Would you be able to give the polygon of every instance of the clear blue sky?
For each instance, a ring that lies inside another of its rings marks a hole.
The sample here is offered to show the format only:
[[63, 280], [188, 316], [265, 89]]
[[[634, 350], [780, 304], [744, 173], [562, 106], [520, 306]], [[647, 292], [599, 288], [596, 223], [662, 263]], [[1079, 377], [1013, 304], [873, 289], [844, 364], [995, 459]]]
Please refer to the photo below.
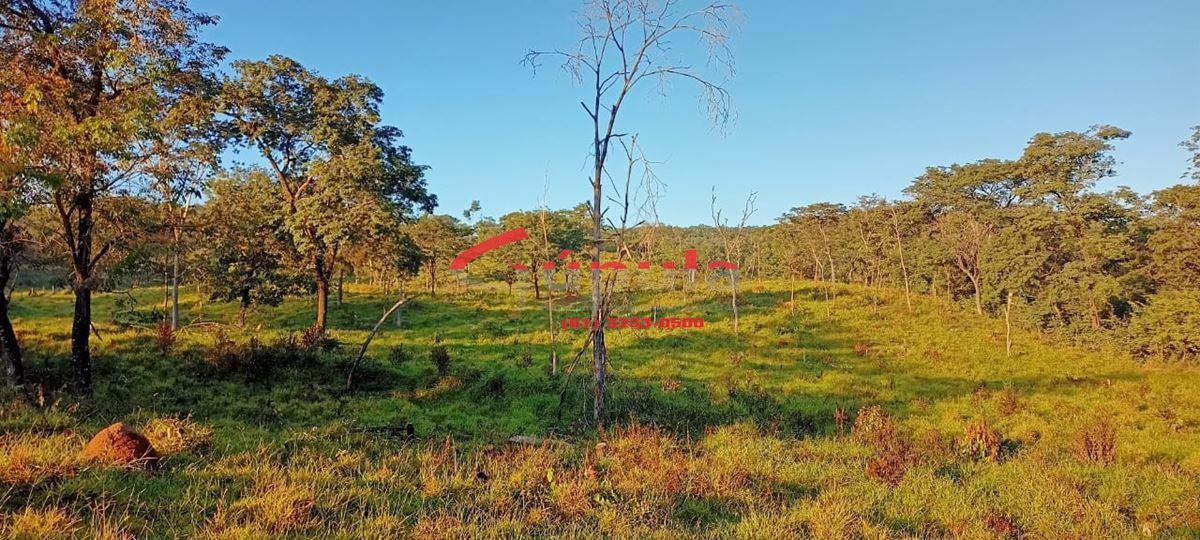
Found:
[[[858, 195], [873, 193], [894, 197], [927, 166], [1017, 156], [1032, 133], [1081, 129], [1103, 122], [1133, 131], [1132, 138], [1118, 143], [1119, 176], [1101, 187], [1128, 185], [1143, 193], [1178, 182], [1187, 158], [1178, 144], [1200, 120], [1200, 2], [1188, 0], [825, 2], [746, 0], [738, 3], [745, 19], [735, 44], [737, 74], [730, 85], [738, 118], [724, 136], [710, 128], [692, 90], [679, 83], [665, 101], [649, 85], [624, 118], [623, 131], [637, 132], [667, 189], [658, 213], [666, 223], [710, 223], [709, 192], [715, 186], [727, 213], [736, 212], [751, 189], [760, 195], [754, 223], [769, 223], [791, 207], [818, 201], [852, 202]], [[473, 198], [480, 200], [486, 216], [535, 207], [548, 185], [548, 205], [563, 208], [587, 198], [588, 121], [578, 103], [585, 92], [557, 70], [541, 69], [536, 76], [518, 63], [528, 48], [568, 47], [577, 34], [573, 16], [580, 2], [539, 0], [429, 2], [278, 0], [192, 0], [195, 8], [223, 17], [207, 38], [232, 48], [231, 57], [258, 59], [274, 53], [290, 56], [331, 78], [352, 72], [369, 77], [385, 90], [384, 120], [403, 129], [417, 161], [431, 166], [428, 181], [441, 200], [439, 212], [458, 216]]]

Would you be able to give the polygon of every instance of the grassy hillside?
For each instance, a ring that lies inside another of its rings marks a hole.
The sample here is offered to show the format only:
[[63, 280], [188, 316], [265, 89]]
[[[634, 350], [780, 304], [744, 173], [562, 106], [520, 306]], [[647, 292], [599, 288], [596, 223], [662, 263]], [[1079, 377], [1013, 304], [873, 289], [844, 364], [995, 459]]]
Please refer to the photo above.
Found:
[[[613, 312], [621, 316], [650, 316], [653, 301], [662, 315], [706, 318], [702, 330], [620, 329], [609, 333], [613, 370], [609, 430], [601, 436], [587, 425], [590, 371], [586, 357], [569, 375], [550, 376], [548, 314], [525, 292], [476, 291], [416, 300], [373, 341], [355, 392], [344, 392], [347, 361], [391, 299], [352, 287], [330, 317], [340, 349], [310, 353], [298, 334], [312, 317], [303, 299], [250, 315], [244, 329], [206, 322], [182, 330], [168, 353], [161, 352], [151, 311], [162, 304], [162, 289], [96, 298], [97, 389], [94, 398], [80, 401], [58, 390], [65, 380], [71, 298], [63, 293], [17, 294], [13, 313], [40, 389], [25, 399], [9, 394], [0, 413], [0, 506], [5, 536], [196, 537], [596, 536], [600, 529], [614, 536], [886, 538], [1018, 538], [1195, 537], [1200, 534], [1200, 369], [1137, 364], [1121, 354], [1065, 347], [1044, 336], [1016, 333], [1013, 356], [1005, 356], [1003, 322], [976, 316], [932, 299], [920, 299], [911, 313], [893, 292], [803, 284], [792, 296], [786, 283], [752, 283], [743, 288], [740, 333], [733, 332], [726, 295], [715, 292], [635, 294], [621, 299]], [[90, 434], [119, 419], [143, 431], [167, 457], [160, 471], [143, 472], [88, 465], [77, 456]], [[186, 297], [184, 318], [226, 323], [237, 318], [232, 305], [200, 305], [195, 294]], [[558, 336], [559, 362], [568, 370], [585, 331], [563, 329]], [[558, 301], [553, 317], [587, 316], [584, 300]], [[438, 344], [450, 354], [444, 375], [429, 358]], [[540, 437], [538, 445], [508, 444], [514, 434]]]

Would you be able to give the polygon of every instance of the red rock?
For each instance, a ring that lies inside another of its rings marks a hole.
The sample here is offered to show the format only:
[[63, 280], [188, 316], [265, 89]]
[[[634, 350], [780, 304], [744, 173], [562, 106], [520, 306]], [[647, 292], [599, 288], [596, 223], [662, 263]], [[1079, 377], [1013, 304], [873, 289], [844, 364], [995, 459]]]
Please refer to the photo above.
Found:
[[160, 458], [148, 439], [130, 428], [122, 422], [117, 422], [98, 432], [85, 446], [83, 453], [84, 458], [101, 462], [126, 466], [138, 466], [148, 468], [153, 468], [157, 466]]

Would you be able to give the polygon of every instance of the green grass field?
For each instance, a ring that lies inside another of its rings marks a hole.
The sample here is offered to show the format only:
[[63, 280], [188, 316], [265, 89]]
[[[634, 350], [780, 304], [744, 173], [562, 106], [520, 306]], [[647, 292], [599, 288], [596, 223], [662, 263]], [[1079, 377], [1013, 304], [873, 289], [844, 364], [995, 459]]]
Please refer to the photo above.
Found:
[[[1047, 336], [1016, 332], [1012, 357], [1005, 354], [1003, 323], [929, 298], [919, 298], [910, 314], [898, 293], [840, 286], [830, 299], [818, 283], [799, 284], [793, 307], [788, 283], [748, 283], [742, 289], [740, 333], [734, 334], [724, 291], [638, 293], [618, 297], [615, 315], [650, 316], [653, 301], [663, 316], [704, 317], [702, 330], [620, 329], [609, 332], [612, 372], [608, 431], [600, 435], [590, 424], [589, 357], [566, 375], [550, 375], [551, 336], [544, 302], [491, 290], [420, 296], [403, 309], [400, 328], [389, 321], [371, 345], [354, 392], [344, 391], [347, 363], [392, 298], [351, 286], [342, 306], [331, 308], [331, 326], [341, 348], [312, 356], [278, 343], [311, 323], [310, 304], [302, 299], [250, 314], [244, 328], [217, 325], [237, 319], [234, 305], [203, 305], [205, 322], [181, 330], [170, 353], [160, 352], [153, 325], [117, 325], [161, 308], [163, 290], [138, 289], [133, 313], [127, 295], [100, 295], [96, 301], [96, 393], [84, 401], [65, 393], [71, 300], [67, 293], [16, 294], [14, 318], [35, 379], [44, 381], [40, 397], [7, 396], [0, 414], [0, 503], [3, 537], [167, 538], [612, 536], [782, 538], [1200, 538], [1200, 368], [1138, 364], [1120, 352], [1071, 348]], [[77, 454], [91, 434], [119, 419], [146, 433], [166, 457], [160, 471], [133, 471], [85, 463]], [[556, 347], [563, 370], [569, 370], [585, 331], [562, 330]], [[586, 299], [557, 302], [554, 318], [587, 315]], [[447, 372], [439, 375], [429, 353], [440, 342], [451, 355]], [[198, 295], [185, 295], [183, 320], [201, 316]], [[541, 445], [510, 444], [513, 435], [538, 436]], [[413, 441], [401, 435], [407, 422], [416, 429]]]

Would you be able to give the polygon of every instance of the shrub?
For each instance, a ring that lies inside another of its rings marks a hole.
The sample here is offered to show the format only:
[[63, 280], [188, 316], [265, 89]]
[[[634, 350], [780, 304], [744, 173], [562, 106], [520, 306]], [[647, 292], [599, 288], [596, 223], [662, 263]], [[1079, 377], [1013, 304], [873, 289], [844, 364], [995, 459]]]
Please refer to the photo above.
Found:
[[996, 512], [992, 512], [986, 518], [985, 525], [988, 530], [996, 534], [998, 538], [1007, 539], [1018, 539], [1026, 537], [1026, 533], [1012, 516]]
[[398, 345], [389, 349], [388, 357], [390, 362], [394, 364], [399, 365], [409, 362], [411, 359], [411, 355], [407, 349], [400, 345]]
[[451, 358], [447, 348], [443, 345], [435, 345], [430, 352], [430, 358], [436, 369], [438, 375], [444, 377], [449, 373]]
[[155, 340], [158, 350], [165, 355], [170, 353], [174, 346], [176, 341], [176, 333], [169, 320], [162, 320], [156, 326]]
[[230, 338], [223, 328], [218, 327], [213, 333], [213, 345], [205, 352], [205, 361], [211, 367], [219, 371], [229, 371], [233, 369], [234, 364], [238, 363], [238, 358], [242, 352], [242, 347], [237, 344], [234, 340]]
[[1019, 411], [1020, 407], [1017, 392], [1010, 386], [1006, 386], [999, 396], [999, 400], [997, 406], [1000, 413], [1005, 416], [1010, 416]]
[[219, 330], [214, 334], [216, 342], [206, 355], [206, 361], [210, 367], [220, 373], [237, 373], [252, 381], [259, 381], [267, 379], [281, 369], [307, 365], [315, 361], [314, 351], [303, 347], [294, 336], [289, 336], [265, 345], [256, 338], [251, 338], [246, 344], [239, 344], [227, 337], [223, 331]]
[[965, 428], [963, 434], [956, 439], [955, 446], [960, 456], [977, 461], [987, 460], [998, 463], [1001, 459], [1001, 455], [1003, 439], [1000, 433], [983, 421], [969, 423]]
[[857, 440], [865, 444], [869, 444], [877, 432], [893, 427], [891, 420], [887, 415], [880, 407], [872, 405], [861, 408], [855, 418], [852, 428], [852, 436]]
[[897, 486], [907, 472], [911, 447], [910, 443], [897, 429], [890, 417], [877, 406], [869, 406], [861, 409], [856, 417], [852, 432], [853, 438], [873, 449], [873, 455], [867, 460], [866, 475], [892, 487]]
[[308, 351], [330, 352], [339, 348], [341, 344], [339, 341], [315, 326], [304, 329], [300, 334], [298, 342], [300, 347]]
[[1077, 458], [1084, 462], [1090, 463], [1111, 464], [1115, 460], [1116, 440], [1115, 428], [1105, 419], [1099, 417], [1086, 424], [1077, 432], [1073, 446], [1073, 450]]
[[494, 397], [503, 397], [505, 390], [506, 378], [504, 373], [497, 371], [488, 376], [484, 382], [484, 389], [487, 395]]

